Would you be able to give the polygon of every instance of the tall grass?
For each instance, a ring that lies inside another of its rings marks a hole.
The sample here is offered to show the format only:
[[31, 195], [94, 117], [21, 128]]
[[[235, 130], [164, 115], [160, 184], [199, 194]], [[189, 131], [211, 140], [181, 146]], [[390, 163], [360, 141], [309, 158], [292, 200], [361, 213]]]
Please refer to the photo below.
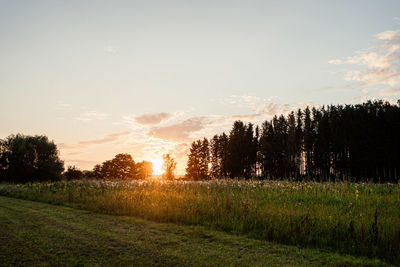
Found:
[[246, 234], [254, 238], [276, 241], [288, 244], [331, 249], [344, 253], [381, 258], [393, 263], [400, 262], [400, 198], [398, 185], [388, 184], [291, 182], [221, 180], [205, 182], [171, 182], [150, 180], [152, 181], [121, 181], [117, 182], [105, 181], [81, 181], [46, 183], [36, 183], [20, 185], [0, 184], [0, 194], [10, 196], [76, 207], [104, 213], [122, 215], [132, 215], [155, 221], [203, 225], [238, 234]]

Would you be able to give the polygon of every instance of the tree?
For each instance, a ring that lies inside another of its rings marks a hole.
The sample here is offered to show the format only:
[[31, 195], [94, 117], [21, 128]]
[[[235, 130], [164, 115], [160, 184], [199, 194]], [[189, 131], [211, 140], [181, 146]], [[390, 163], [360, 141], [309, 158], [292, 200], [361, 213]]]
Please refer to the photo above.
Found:
[[101, 175], [103, 178], [112, 179], [136, 179], [137, 175], [135, 163], [131, 155], [127, 154], [117, 154], [112, 160], [108, 160], [103, 163], [101, 169]]
[[169, 180], [173, 180], [175, 177], [176, 163], [174, 159], [174, 158], [171, 157], [170, 154], [167, 154], [163, 155], [163, 165], [162, 167], [164, 172], [162, 176], [163, 178], [164, 179]]
[[197, 140], [191, 144], [190, 152], [188, 156], [186, 171], [186, 176], [188, 179], [199, 180], [209, 179], [209, 166], [210, 160], [209, 141], [205, 138], [202, 140]]
[[59, 159], [57, 147], [52, 140], [50, 142], [46, 136], [27, 136], [18, 134], [16, 135], [11, 135], [5, 139], [0, 141], [0, 181], [6, 181], [20, 183], [35, 181], [59, 180], [64, 169], [64, 163]]
[[292, 178], [297, 177], [297, 170], [296, 166], [298, 153], [297, 148], [296, 124], [296, 120], [294, 112], [292, 112], [288, 115], [287, 120], [287, 152], [288, 167], [289, 173], [289, 177]]
[[64, 172], [64, 177], [68, 180], [73, 180], [82, 179], [84, 177], [84, 173], [80, 170], [75, 167], [76, 166], [68, 166], [67, 171]]
[[216, 178], [218, 178], [222, 176], [221, 163], [221, 159], [219, 151], [220, 141], [219, 137], [220, 136], [216, 135], [210, 140], [210, 152], [211, 168], [210, 173], [211, 177]]
[[246, 143], [246, 139], [245, 135], [246, 131], [246, 125], [241, 121], [235, 121], [229, 135], [228, 148], [228, 152], [227, 165], [229, 176], [232, 178], [240, 178], [244, 176], [245, 162], [246, 151], [244, 146]]
[[201, 140], [196, 141], [192, 142], [189, 155], [188, 154], [188, 158], [186, 170], [186, 175], [185, 175], [187, 179], [200, 180], [201, 178], [200, 172], [201, 166], [200, 168], [201, 160], [200, 156], [201, 144]]
[[[307, 108], [290, 113], [286, 116], [274, 116], [272, 120], [264, 122], [261, 127], [261, 134], [257, 126], [254, 133], [252, 123], [246, 124], [240, 121], [235, 121], [228, 137], [225, 133], [215, 136], [210, 140], [211, 168], [210, 175], [214, 178], [224, 177], [239, 178], [249, 178], [261, 171], [261, 177], [277, 179], [289, 178], [327, 181], [333, 178], [355, 181], [361, 181], [372, 180], [376, 182], [388, 182], [397, 183], [400, 176], [400, 124], [400, 100], [396, 106], [382, 100], [355, 105], [340, 105], [317, 108]], [[190, 159], [193, 169], [200, 172], [201, 160], [208, 157], [199, 155], [203, 142], [199, 141], [192, 146]]]
[[92, 174], [94, 178], [102, 178], [102, 165], [100, 164], [96, 164], [93, 169]]
[[313, 122], [311, 116], [311, 112], [308, 106], [307, 107], [304, 112], [304, 129], [303, 133], [304, 143], [305, 162], [305, 164], [306, 173], [309, 179], [311, 174], [312, 176], [313, 164], [313, 151], [314, 139]]
[[209, 151], [210, 149], [210, 159], [211, 165], [210, 176], [214, 178], [218, 178], [227, 177], [228, 171], [227, 161], [228, 157], [228, 136], [224, 133], [220, 134], [222, 135], [216, 135], [211, 139], [210, 146]]
[[151, 162], [145, 161], [143, 161], [136, 164], [137, 176], [140, 179], [146, 179], [152, 176], [153, 172], [153, 165]]
[[199, 153], [200, 155], [200, 179], [208, 179], [209, 177], [209, 167], [210, 159], [209, 142], [207, 138], [203, 138], [203, 140], [199, 142], [201, 144]]

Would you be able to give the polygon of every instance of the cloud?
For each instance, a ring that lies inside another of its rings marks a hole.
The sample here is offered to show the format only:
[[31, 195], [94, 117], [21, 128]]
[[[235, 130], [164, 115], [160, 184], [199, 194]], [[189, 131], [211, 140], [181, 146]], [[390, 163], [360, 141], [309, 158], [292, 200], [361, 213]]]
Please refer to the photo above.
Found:
[[95, 111], [88, 111], [83, 113], [74, 119], [84, 122], [87, 122], [95, 120], [104, 120], [107, 116], [108, 118], [109, 114], [101, 112]]
[[353, 56], [348, 57], [344, 60], [340, 59], [333, 59], [328, 62], [332, 64], [341, 64], [354, 65], [358, 66], [358, 69], [353, 69], [347, 70], [344, 79], [348, 81], [355, 81], [363, 85], [370, 86], [382, 85], [392, 87], [400, 85], [400, 30], [388, 30], [375, 35], [378, 45], [369, 48], [358, 52]]
[[376, 35], [375, 36], [380, 40], [394, 40], [398, 38], [399, 36], [399, 31], [388, 30], [380, 33]]
[[116, 133], [110, 134], [103, 138], [99, 139], [82, 141], [75, 143], [71, 144], [67, 144], [61, 143], [59, 145], [60, 148], [65, 149], [70, 149], [81, 148], [93, 145], [97, 145], [109, 143], [116, 141], [120, 138], [120, 137], [129, 135], [131, 133], [129, 132], [120, 132]]
[[389, 96], [400, 95], [400, 88], [391, 88], [389, 89], [381, 90], [380, 93], [381, 96]]
[[220, 101], [223, 105], [224, 104], [234, 105], [241, 108], [253, 108], [253, 109], [261, 102], [265, 101], [265, 100], [261, 98], [256, 96], [246, 95], [232, 95], [227, 98]]
[[60, 110], [71, 110], [72, 108], [72, 104], [65, 103], [59, 102], [58, 105], [57, 109]]
[[104, 51], [110, 53], [114, 54], [118, 52], [119, 50], [119, 46], [111, 45], [107, 45], [105, 46], [104, 47]]
[[136, 117], [134, 117], [134, 119], [137, 123], [145, 125], [155, 125], [161, 123], [161, 122], [169, 119], [173, 116], [172, 114], [163, 112], [163, 113], [148, 114], [144, 114]]
[[148, 133], [149, 136], [166, 140], [175, 141], [181, 141], [188, 140], [191, 134], [199, 131], [205, 128], [209, 121], [207, 117], [195, 117], [188, 119], [172, 125], [161, 127], [152, 127]]
[[343, 64], [343, 61], [340, 59], [331, 59], [333, 60], [329, 60], [328, 63], [330, 64], [339, 65]]
[[254, 113], [243, 115], [235, 115], [228, 117], [234, 120], [254, 120], [263, 118], [270, 117], [284, 113], [285, 113], [290, 110], [290, 105], [288, 104], [267, 103], [256, 106]]
[[268, 117], [281, 114], [289, 111], [291, 106], [288, 104], [265, 103], [254, 107], [254, 113], [223, 116], [219, 115], [196, 117], [191, 118], [166, 126], [161, 127], [157, 126], [151, 127], [148, 132], [149, 137], [157, 138], [173, 142], [186, 142], [194, 138], [198, 138], [202, 136], [210, 136], [218, 132], [229, 129], [233, 121], [238, 120], [258, 122]]

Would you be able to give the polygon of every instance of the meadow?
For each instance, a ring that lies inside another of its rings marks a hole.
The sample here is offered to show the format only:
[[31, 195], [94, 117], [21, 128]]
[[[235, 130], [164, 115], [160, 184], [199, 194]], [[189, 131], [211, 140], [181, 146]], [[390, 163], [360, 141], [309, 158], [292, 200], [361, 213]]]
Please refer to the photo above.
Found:
[[400, 262], [400, 193], [398, 184], [342, 183], [328, 183], [281, 181], [262, 181], [220, 180], [199, 182], [150, 180], [136, 181], [114, 181], [79, 180], [70, 181], [18, 184], [0, 183], [0, 195], [50, 203], [114, 215], [127, 215], [157, 222], [170, 222], [189, 225], [199, 225], [256, 239], [273, 241], [285, 244], [331, 250], [341, 253], [378, 258], [395, 264]]

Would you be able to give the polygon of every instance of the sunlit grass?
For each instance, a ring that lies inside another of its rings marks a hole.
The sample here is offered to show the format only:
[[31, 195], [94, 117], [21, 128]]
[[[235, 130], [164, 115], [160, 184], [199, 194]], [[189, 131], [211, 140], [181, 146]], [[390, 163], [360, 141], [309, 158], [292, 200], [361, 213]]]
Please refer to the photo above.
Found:
[[200, 182], [150, 180], [148, 181], [117, 182], [111, 181], [80, 181], [49, 183], [37, 183], [21, 185], [1, 184], [0, 194], [72, 206], [109, 214], [130, 215], [156, 221], [203, 225], [233, 233], [245, 234], [258, 239], [272, 240], [288, 244], [334, 249], [341, 252], [380, 258], [394, 262], [400, 260], [400, 203], [398, 186], [391, 184], [288, 182], [223, 180]]

